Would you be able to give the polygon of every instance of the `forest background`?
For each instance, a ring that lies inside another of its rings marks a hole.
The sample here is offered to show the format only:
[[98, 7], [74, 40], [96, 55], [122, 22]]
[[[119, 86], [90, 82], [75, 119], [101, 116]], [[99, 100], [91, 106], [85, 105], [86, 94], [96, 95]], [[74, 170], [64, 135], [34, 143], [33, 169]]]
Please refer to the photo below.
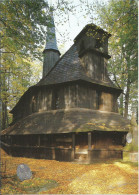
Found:
[[[51, 26], [50, 19], [50, 8], [46, 0], [0, 0], [0, 28], [1, 26], [0, 35], [0, 130], [4, 129], [12, 122], [12, 117], [9, 112], [15, 105], [26, 90], [32, 85], [36, 84], [41, 79], [42, 75], [43, 54], [42, 53], [45, 44], [47, 27]], [[58, 0], [49, 2], [53, 7], [54, 11], [53, 12], [56, 19], [56, 30], [62, 38], [62, 41], [58, 42], [59, 49], [62, 54], [66, 53], [68, 43], [68, 48], [73, 42], [68, 42], [70, 39], [67, 29], [64, 30], [59, 28], [65, 24], [69, 25], [69, 30], [71, 22], [70, 18], [72, 14], [78, 19], [78, 23], [83, 23], [88, 16], [89, 19], [89, 23], [94, 23], [102, 28], [112, 34], [111, 38], [109, 40], [109, 53], [111, 57], [108, 64], [108, 68], [109, 76], [117, 86], [123, 89], [123, 92], [118, 99], [119, 113], [125, 117], [130, 118], [133, 110], [137, 118], [138, 106], [138, 57], [138, 4], [137, 0], [109, 0], [105, 1], [81, 0], [75, 1]], [[74, 36], [76, 32], [72, 29]]]

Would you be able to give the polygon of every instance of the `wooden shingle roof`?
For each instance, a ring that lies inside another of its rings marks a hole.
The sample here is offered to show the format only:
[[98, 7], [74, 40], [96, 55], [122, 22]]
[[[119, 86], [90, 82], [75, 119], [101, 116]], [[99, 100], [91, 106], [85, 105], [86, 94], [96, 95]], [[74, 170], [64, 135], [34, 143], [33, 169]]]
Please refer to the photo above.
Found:
[[87, 75], [80, 61], [80, 57], [79, 59], [78, 54], [75, 43], [73, 44], [69, 50], [59, 59], [53, 68], [49, 71], [47, 75], [40, 80], [36, 85], [37, 86], [45, 85], [49, 85], [61, 83], [65, 83], [65, 82], [81, 80], [91, 82], [89, 83], [93, 83], [103, 85], [107, 87], [119, 89], [120, 90], [119, 88], [115, 86], [113, 82], [107, 77], [105, 81], [102, 81], [93, 79]]
[[36, 134], [48, 134], [52, 133], [53, 134], [60, 133], [81, 132], [92, 131], [96, 130], [107, 131], [122, 131], [126, 132], [129, 131], [130, 125], [130, 123], [128, 119], [123, 118], [120, 114], [112, 112], [101, 111], [88, 109], [84, 108], [72, 108], [65, 110], [65, 109], [46, 111], [32, 114], [22, 119], [13, 125], [2, 131], [2, 135], [6, 134], [7, 135], [15, 135]]

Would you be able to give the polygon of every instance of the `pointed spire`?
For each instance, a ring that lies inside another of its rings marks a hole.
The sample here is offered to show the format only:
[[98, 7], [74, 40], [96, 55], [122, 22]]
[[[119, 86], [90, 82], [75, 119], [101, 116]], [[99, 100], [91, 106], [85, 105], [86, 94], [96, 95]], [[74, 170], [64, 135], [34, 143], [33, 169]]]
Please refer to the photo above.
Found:
[[51, 22], [50, 20], [51, 24], [47, 28], [46, 45], [44, 50], [43, 52], [44, 56], [43, 69], [43, 76], [44, 78], [47, 74], [55, 64], [58, 60], [60, 55], [60, 53], [57, 46], [56, 36], [55, 29], [53, 13], [53, 9], [54, 8], [50, 7], [50, 14], [51, 20], [50, 18]]
[[50, 26], [48, 27], [47, 28], [46, 43], [45, 50], [52, 49], [57, 50], [59, 52], [57, 45], [56, 37], [55, 28], [54, 20], [53, 13], [53, 9], [51, 6], [50, 11], [50, 18], [51, 16], [50, 22]]

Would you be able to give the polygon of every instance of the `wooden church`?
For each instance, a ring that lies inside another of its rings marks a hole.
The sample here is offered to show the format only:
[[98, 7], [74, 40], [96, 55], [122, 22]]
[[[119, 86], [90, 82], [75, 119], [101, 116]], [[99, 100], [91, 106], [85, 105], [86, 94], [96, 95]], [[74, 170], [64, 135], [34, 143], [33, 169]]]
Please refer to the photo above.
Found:
[[13, 115], [13, 122], [7, 129], [3, 130], [1, 138], [2, 142], [2, 148], [10, 154], [14, 156], [22, 156], [34, 158], [52, 159], [60, 161], [81, 161], [90, 163], [99, 159], [122, 158], [123, 151], [123, 147], [126, 143], [126, 135], [129, 130], [129, 121], [121, 116], [118, 111], [117, 99], [123, 90], [114, 85], [108, 76], [107, 71], [107, 62], [110, 57], [108, 54], [108, 39], [111, 35], [102, 29], [93, 24], [87, 24], [74, 40], [74, 43], [66, 53], [61, 58], [57, 45], [54, 22], [52, 17], [53, 27], [47, 29], [48, 34], [47, 35], [46, 46], [43, 52], [44, 56], [43, 71], [43, 78], [35, 85], [30, 87], [23, 95], [15, 106], [11, 111]]

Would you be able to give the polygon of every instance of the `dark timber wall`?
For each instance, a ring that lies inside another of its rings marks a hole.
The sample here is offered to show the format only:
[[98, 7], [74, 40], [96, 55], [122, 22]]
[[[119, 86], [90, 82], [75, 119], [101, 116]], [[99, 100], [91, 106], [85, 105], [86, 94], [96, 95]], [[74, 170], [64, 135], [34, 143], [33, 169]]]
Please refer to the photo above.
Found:
[[38, 90], [35, 90], [30, 93], [27, 94], [29, 95], [24, 96], [24, 99], [13, 114], [13, 121], [17, 121], [22, 118], [27, 116], [32, 113], [37, 112], [60, 109], [77, 108], [77, 107], [81, 108], [85, 108], [104, 111], [117, 112], [117, 100], [118, 94], [109, 92], [102, 89], [98, 89], [95, 87], [87, 86], [84, 84], [79, 84], [73, 83], [75, 84], [61, 85], [56, 87], [54, 86], [50, 88], [50, 87], [43, 86], [45, 87], [39, 87]]
[[103, 57], [98, 54], [97, 56], [96, 54], [91, 52], [92, 51], [88, 51], [88, 53], [81, 58], [81, 62], [84, 68], [84, 69], [89, 77], [94, 78], [92, 79], [100, 80], [104, 81], [107, 76], [106, 66], [107, 62], [107, 60]]
[[33, 158], [38, 158], [55, 160], [64, 161], [73, 161], [76, 159], [82, 159], [88, 162], [92, 162], [97, 159], [122, 158], [122, 150], [125, 143], [125, 138], [126, 132], [110, 132], [96, 131], [92, 131], [94, 132], [74, 133], [53, 134], [43, 135], [22, 135], [2, 136], [2, 148], [9, 154], [15, 156], [21, 156]]

